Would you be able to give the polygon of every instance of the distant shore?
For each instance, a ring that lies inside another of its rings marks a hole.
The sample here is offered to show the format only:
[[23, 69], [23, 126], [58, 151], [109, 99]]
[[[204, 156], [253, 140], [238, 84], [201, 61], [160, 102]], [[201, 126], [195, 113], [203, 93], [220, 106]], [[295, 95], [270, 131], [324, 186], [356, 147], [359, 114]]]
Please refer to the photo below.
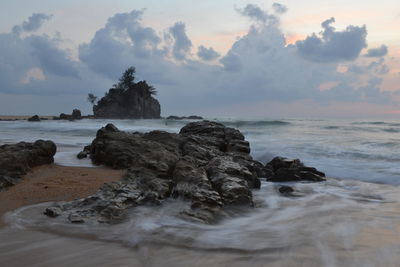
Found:
[[[33, 116], [31, 115], [0, 115], [0, 120], [26, 120]], [[55, 117], [54, 116], [50, 116], [46, 115], [48, 116], [39, 116], [40, 118], [44, 118], [50, 120], [51, 120]]]
[[96, 192], [104, 183], [120, 180], [123, 176], [125, 172], [124, 170], [115, 170], [104, 167], [80, 167], [62, 166], [54, 164], [50, 164], [37, 167], [27, 174], [19, 183], [5, 191], [0, 192], [0, 227], [5, 225], [3, 220], [3, 216], [6, 212], [11, 211], [23, 206], [52, 201], [67, 201], [88, 196]]

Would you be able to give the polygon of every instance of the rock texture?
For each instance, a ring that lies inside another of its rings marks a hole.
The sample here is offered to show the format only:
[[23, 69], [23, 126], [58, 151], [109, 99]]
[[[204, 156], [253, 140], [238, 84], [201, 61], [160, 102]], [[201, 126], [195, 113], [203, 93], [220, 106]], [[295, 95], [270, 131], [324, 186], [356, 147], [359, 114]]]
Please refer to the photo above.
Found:
[[107, 165], [116, 168], [129, 168], [125, 178], [121, 181], [105, 185], [93, 196], [67, 203], [62, 203], [45, 211], [48, 216], [57, 216], [61, 215], [71, 222], [80, 222], [93, 220], [101, 222], [113, 223], [124, 219], [127, 209], [145, 203], [160, 204], [162, 200], [169, 197], [182, 199], [189, 202], [188, 208], [181, 211], [181, 216], [189, 219], [208, 223], [212, 222], [225, 206], [232, 205], [253, 205], [251, 189], [261, 187], [258, 173], [262, 173], [263, 164], [254, 161], [251, 157], [249, 144], [238, 130], [226, 127], [219, 123], [207, 121], [191, 123], [182, 128], [179, 134], [168, 133], [161, 131], [154, 131], [147, 133], [130, 133], [119, 131], [114, 125], [109, 124], [98, 131], [96, 137], [90, 146], [85, 148], [84, 153], [89, 155], [94, 163]]
[[39, 140], [33, 143], [19, 142], [21, 143], [4, 145], [0, 146], [0, 190], [4, 189], [17, 183], [20, 178], [30, 170], [30, 168], [41, 165], [52, 163], [54, 160], [54, 156], [56, 152], [56, 145], [51, 141]]
[[70, 114], [61, 113], [59, 117], [55, 117], [52, 119], [57, 120], [71, 120], [69, 121], [75, 120], [79, 120], [83, 118], [79, 109], [73, 109], [72, 113]]
[[325, 174], [319, 171], [315, 168], [306, 166], [298, 159], [289, 159], [282, 157], [276, 157], [266, 164], [264, 169], [264, 173], [267, 173], [266, 177], [267, 181], [276, 182], [304, 181], [308, 181], [315, 182], [325, 181]]
[[99, 130], [90, 146], [86, 146], [83, 151], [78, 154], [79, 159], [89, 155], [95, 164], [102, 164], [118, 169], [128, 169], [126, 176], [122, 181], [105, 184], [96, 194], [89, 197], [71, 202], [58, 204], [45, 210], [45, 214], [51, 217], [61, 217], [73, 223], [94, 222], [116, 223], [125, 219], [128, 209], [145, 203], [158, 206], [165, 198], [180, 198], [188, 204], [186, 208], [180, 211], [180, 215], [184, 218], [205, 223], [211, 223], [224, 213], [230, 205], [253, 206], [252, 189], [259, 188], [261, 183], [259, 178], [267, 177], [272, 181], [278, 180], [280, 170], [293, 170], [294, 174], [280, 180], [303, 179], [314, 181], [318, 180], [310, 177], [321, 173], [311, 168], [306, 167], [298, 160], [290, 161], [283, 158], [276, 158], [265, 166], [250, 157], [250, 146], [240, 131], [228, 127], [216, 122], [204, 121], [190, 123], [183, 127], [179, 134], [169, 133], [162, 131], [154, 131], [147, 133], [130, 133], [121, 131], [112, 124], [107, 125]]
[[96, 118], [130, 119], [156, 119], [160, 118], [161, 110], [159, 102], [151, 94], [147, 88], [149, 87], [146, 82], [142, 81], [137, 83], [136, 83], [129, 88], [125, 90], [113, 88], [109, 90], [109, 92], [93, 106], [93, 113]]

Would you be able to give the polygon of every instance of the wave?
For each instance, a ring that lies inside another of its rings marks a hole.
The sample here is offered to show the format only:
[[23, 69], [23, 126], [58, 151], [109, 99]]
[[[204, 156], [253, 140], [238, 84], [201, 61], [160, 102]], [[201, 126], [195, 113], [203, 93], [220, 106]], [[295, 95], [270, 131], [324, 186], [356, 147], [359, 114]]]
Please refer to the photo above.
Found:
[[233, 127], [261, 127], [280, 126], [285, 126], [292, 125], [292, 123], [286, 121], [276, 120], [271, 120], [251, 121], [241, 120], [237, 120], [235, 121], [219, 121], [222, 123], [228, 126]]
[[354, 122], [350, 124], [361, 125], [378, 125], [389, 126], [396, 127], [400, 126], [400, 123], [394, 122], [375, 121], [371, 121], [373, 122]]

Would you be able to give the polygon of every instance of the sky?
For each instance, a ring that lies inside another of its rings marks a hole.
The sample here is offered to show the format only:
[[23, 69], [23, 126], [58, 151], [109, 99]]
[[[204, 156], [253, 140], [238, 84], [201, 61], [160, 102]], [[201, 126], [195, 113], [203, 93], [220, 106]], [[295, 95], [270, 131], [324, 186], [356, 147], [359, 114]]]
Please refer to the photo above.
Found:
[[84, 113], [91, 113], [91, 104], [85, 100], [89, 92], [101, 97], [111, 87], [126, 68], [136, 66], [136, 80], [145, 80], [157, 89], [163, 115], [192, 115], [235, 117], [344, 117], [374, 118], [379, 117], [400, 118], [400, 4], [398, 0], [365, 1], [355, 0], [264, 1], [206, 0], [201, 1], [165, 0], [95, 0], [88, 1], [20, 0], [1, 0], [0, 5], [0, 115], [56, 115], [79, 107]]

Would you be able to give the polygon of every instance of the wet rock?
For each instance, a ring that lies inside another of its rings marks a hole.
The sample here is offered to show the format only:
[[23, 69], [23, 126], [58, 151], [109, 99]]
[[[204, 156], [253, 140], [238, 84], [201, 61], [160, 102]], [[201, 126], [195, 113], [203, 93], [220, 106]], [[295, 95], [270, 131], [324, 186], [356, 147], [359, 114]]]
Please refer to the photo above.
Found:
[[29, 122], [40, 122], [41, 120], [38, 115], [35, 115], [29, 118], [28, 119]]
[[46, 211], [45, 209], [44, 214], [50, 217], [57, 217], [61, 215], [62, 214], [62, 210], [58, 207], [48, 207], [50, 208], [46, 208]]
[[80, 159], [87, 158], [90, 154], [91, 148], [90, 144], [89, 146], [85, 146], [83, 150], [77, 154], [77, 158]]
[[38, 140], [33, 143], [22, 142], [15, 144], [9, 144], [0, 146], [0, 190], [17, 183], [22, 176], [24, 175], [33, 167], [45, 164], [53, 163], [56, 150], [56, 145], [51, 141]]
[[85, 221], [83, 217], [76, 213], [71, 213], [70, 215], [69, 213], [68, 220], [72, 223], [84, 223]]
[[298, 159], [289, 159], [281, 157], [276, 157], [266, 164], [264, 171], [266, 172], [268, 169], [271, 173], [269, 177], [267, 177], [267, 181], [276, 182], [302, 181], [316, 182], [325, 181], [325, 174], [319, 171], [315, 168], [306, 166]]
[[322, 173], [312, 168], [306, 167], [298, 160], [290, 160], [282, 158], [276, 159], [266, 166], [252, 159], [250, 155], [250, 146], [240, 131], [227, 127], [217, 122], [203, 121], [190, 123], [183, 127], [178, 134], [161, 131], [154, 131], [147, 133], [130, 133], [122, 131], [110, 123], [97, 131], [96, 137], [89, 146], [85, 147], [80, 156], [89, 155], [95, 164], [102, 164], [118, 169], [127, 169], [127, 174], [122, 181], [105, 184], [97, 193], [86, 198], [64, 203], [58, 205], [65, 218], [72, 214], [76, 214], [85, 221], [96, 221], [104, 223], [117, 223], [126, 219], [128, 210], [139, 205], [162, 205], [163, 201], [169, 198], [182, 200], [188, 204], [184, 209], [178, 212], [183, 218], [205, 223], [212, 223], [221, 215], [225, 213], [227, 207], [234, 205], [253, 206], [252, 188], [260, 188], [260, 178], [278, 177], [282, 172], [283, 180], [287, 179], [287, 175], [292, 179], [315, 179], [311, 174], [320, 176]]
[[79, 156], [83, 157], [89, 155], [94, 163], [107, 165], [119, 169], [128, 169], [127, 175], [122, 181], [105, 185], [94, 195], [84, 199], [61, 205], [64, 213], [76, 212], [86, 220], [95, 220], [108, 223], [115, 223], [125, 218], [127, 209], [144, 204], [159, 205], [167, 198], [178, 198], [189, 202], [188, 209], [184, 209], [180, 213], [184, 218], [209, 223], [213, 222], [218, 214], [228, 205], [253, 205], [251, 188], [259, 188], [260, 184], [258, 174], [262, 172], [262, 164], [255, 161], [251, 158], [249, 144], [238, 130], [226, 127], [219, 123], [207, 121], [189, 123], [182, 128], [179, 134], [168, 133], [163, 131], [154, 131], [147, 133], [129, 133], [118, 130], [114, 125], [109, 124], [99, 130], [90, 146], [85, 147]]
[[287, 196], [291, 195], [294, 191], [294, 189], [292, 187], [288, 186], [280, 186], [278, 189], [279, 193], [280, 193], [285, 196]]

